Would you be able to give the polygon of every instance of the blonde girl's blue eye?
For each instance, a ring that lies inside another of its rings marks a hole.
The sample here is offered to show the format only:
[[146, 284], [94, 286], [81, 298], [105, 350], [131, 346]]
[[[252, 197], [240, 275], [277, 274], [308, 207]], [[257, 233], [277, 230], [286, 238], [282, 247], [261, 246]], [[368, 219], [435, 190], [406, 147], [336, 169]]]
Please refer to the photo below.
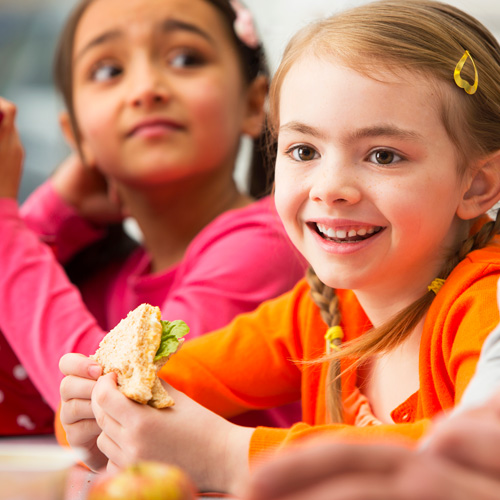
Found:
[[318, 152], [313, 148], [309, 146], [305, 145], [298, 145], [300, 146], [295, 146], [289, 149], [286, 153], [290, 155], [294, 160], [301, 162], [305, 162], [315, 160], [318, 156]]
[[113, 64], [102, 64], [95, 68], [92, 72], [91, 76], [92, 80], [99, 82], [104, 82], [112, 79], [117, 77], [121, 75], [123, 71], [121, 67]]
[[389, 165], [397, 163], [401, 161], [402, 157], [391, 150], [387, 149], [379, 149], [371, 152], [368, 158], [369, 161], [375, 164], [382, 165]]

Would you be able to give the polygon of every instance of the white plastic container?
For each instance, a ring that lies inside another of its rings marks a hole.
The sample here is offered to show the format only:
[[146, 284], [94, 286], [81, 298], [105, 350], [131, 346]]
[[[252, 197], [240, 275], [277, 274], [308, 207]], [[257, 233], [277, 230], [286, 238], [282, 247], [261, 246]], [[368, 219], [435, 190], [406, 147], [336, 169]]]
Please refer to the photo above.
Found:
[[16, 444], [0, 442], [0, 500], [63, 500], [68, 472], [80, 459], [76, 452], [68, 448], [64, 448], [56, 444]]

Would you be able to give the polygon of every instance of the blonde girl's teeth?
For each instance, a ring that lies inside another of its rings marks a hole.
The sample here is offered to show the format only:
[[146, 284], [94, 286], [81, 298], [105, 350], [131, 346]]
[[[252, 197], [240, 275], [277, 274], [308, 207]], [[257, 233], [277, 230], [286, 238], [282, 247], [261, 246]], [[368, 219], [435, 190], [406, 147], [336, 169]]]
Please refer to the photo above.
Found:
[[318, 224], [317, 225], [317, 229], [323, 234], [330, 238], [345, 239], [343, 238], [349, 237], [362, 236], [374, 234], [377, 230], [377, 228], [373, 227], [357, 229], [335, 229]]

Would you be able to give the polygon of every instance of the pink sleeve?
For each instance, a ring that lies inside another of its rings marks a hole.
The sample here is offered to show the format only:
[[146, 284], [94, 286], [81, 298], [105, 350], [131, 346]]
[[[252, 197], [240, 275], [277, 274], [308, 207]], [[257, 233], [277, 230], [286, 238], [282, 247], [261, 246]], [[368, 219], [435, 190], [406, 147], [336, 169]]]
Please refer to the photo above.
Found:
[[20, 209], [20, 215], [27, 225], [39, 238], [53, 249], [59, 261], [65, 263], [80, 250], [104, 236], [105, 231], [94, 226], [81, 217], [70, 205], [66, 204], [53, 188], [52, 183], [48, 180], [34, 191], [23, 204]]
[[[20, 218], [17, 203], [10, 199], [0, 199], [0, 293], [0, 328], [38, 389], [53, 409], [57, 407], [59, 400], [59, 385], [63, 375], [59, 372], [58, 365], [60, 357], [67, 352], [80, 352], [89, 354], [95, 351], [103, 333], [92, 316], [87, 310], [77, 289], [69, 283], [64, 271], [57, 262], [51, 249], [34, 234]], [[68, 336], [63, 336], [56, 331], [57, 325], [61, 325], [61, 332]]]
[[[59, 357], [68, 352], [94, 353], [104, 333], [85, 305], [78, 289], [70, 283], [49, 246], [45, 245], [20, 217], [16, 201], [3, 199], [0, 203], [0, 316], [0, 328], [37, 387], [54, 409], [59, 402], [59, 384], [62, 377], [58, 369]], [[249, 211], [248, 216], [234, 218], [230, 215], [221, 216], [218, 224], [211, 224], [198, 236], [188, 250], [167, 300], [162, 305], [163, 316], [168, 319], [184, 319], [192, 329], [191, 338], [226, 324], [237, 314], [254, 309], [261, 301], [285, 292], [303, 275], [304, 265], [298, 258], [274, 214]], [[148, 296], [142, 301], [153, 301], [152, 290], [148, 288]]]
[[226, 325], [236, 316], [244, 312], [252, 311], [264, 301], [278, 296], [291, 289], [304, 276], [305, 264], [288, 239], [275, 213], [264, 209], [257, 218], [254, 214], [243, 220], [232, 220], [223, 219], [213, 227], [207, 227], [186, 254], [182, 269], [177, 273], [178, 281], [172, 285], [172, 291], [162, 309], [165, 318], [185, 320], [190, 326], [190, 339]]

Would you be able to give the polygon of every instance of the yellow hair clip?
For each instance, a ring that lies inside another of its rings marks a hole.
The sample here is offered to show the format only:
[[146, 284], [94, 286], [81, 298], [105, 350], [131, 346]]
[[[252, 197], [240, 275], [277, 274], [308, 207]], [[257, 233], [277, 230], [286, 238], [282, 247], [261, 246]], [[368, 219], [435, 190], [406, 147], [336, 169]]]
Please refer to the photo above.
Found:
[[437, 294], [443, 285], [444, 285], [445, 281], [444, 279], [437, 278], [436, 277], [428, 287], [428, 291], [432, 291], [433, 292], [437, 295]]
[[[454, 79], [457, 86], [464, 89], [467, 93], [471, 95], [475, 93], [478, 87], [478, 74], [477, 69], [475, 63], [468, 50], [466, 50], [456, 66], [454, 72]], [[473, 66], [475, 75], [474, 78], [474, 82], [472, 85], [465, 80], [461, 78], [460, 74], [463, 67], [468, 57], [470, 59]]]
[[339, 325], [329, 327], [324, 337], [326, 341], [326, 350], [329, 355], [332, 350], [339, 351], [340, 347], [333, 341], [337, 339], [341, 339], [345, 336], [342, 329]]

